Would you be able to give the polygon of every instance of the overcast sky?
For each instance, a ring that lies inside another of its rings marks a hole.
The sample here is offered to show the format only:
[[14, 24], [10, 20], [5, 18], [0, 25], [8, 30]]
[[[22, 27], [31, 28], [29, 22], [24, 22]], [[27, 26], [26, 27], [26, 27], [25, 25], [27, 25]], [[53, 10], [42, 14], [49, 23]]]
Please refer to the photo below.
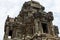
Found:
[[[14, 18], [15, 17], [18, 15], [20, 10], [21, 10], [22, 6], [25, 1], [30, 1], [28, 0], [0, 0], [0, 40], [4, 39], [3, 38], [4, 30], [5, 21], [7, 17], [8, 14], [9, 16]], [[53, 24], [58, 26], [59, 28], [60, 29], [59, 25], [60, 27], [60, 17], [59, 19], [60, 15], [60, 0], [35, 0], [33, 1], [37, 1], [45, 7], [45, 11], [48, 12], [48, 11], [52, 11], [54, 15], [54, 19]]]

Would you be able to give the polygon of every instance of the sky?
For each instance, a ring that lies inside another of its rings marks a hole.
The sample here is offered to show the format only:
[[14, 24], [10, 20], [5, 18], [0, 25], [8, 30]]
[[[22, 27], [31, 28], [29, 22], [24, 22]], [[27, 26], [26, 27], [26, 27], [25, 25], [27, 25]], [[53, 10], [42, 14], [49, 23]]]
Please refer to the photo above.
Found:
[[[5, 25], [5, 22], [8, 15], [11, 17], [13, 17], [13, 18], [16, 17], [19, 13], [23, 5], [23, 3], [30, 0], [0, 0], [0, 40], [3, 40], [3, 36], [4, 36], [4, 25]], [[52, 11], [53, 12], [53, 16], [54, 16], [54, 21], [53, 21], [53, 25], [57, 25], [59, 29], [60, 30], [60, 27], [59, 26], [60, 26], [60, 0], [33, 0], [38, 2], [45, 7], [45, 10], [46, 12]], [[60, 31], [59, 32], [60, 32]]]

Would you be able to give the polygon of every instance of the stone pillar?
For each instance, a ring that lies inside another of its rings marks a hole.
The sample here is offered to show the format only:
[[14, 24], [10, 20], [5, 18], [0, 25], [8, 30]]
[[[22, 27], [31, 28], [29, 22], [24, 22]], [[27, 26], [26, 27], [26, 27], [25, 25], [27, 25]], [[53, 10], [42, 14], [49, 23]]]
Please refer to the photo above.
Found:
[[4, 36], [4, 40], [7, 40], [8, 38], [9, 31], [9, 27], [7, 25], [5, 35]]
[[46, 23], [49, 25], [47, 25], [48, 27], [48, 33], [51, 34], [51, 26], [50, 22]]
[[13, 28], [12, 38], [15, 38], [16, 36], [16, 28]]
[[38, 32], [38, 23], [37, 19], [34, 20], [35, 26], [35, 33]]
[[42, 24], [41, 26], [41, 22], [40, 20], [38, 24], [39, 32], [39, 33], [43, 33]]
[[54, 36], [55, 35], [53, 26], [52, 21], [48, 23], [49, 31], [50, 34]]

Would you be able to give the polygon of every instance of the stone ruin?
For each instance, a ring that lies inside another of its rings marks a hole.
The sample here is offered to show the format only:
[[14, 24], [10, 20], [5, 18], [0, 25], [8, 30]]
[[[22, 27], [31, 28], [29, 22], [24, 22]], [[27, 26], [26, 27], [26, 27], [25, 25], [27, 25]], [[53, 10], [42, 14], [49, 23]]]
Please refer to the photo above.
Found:
[[4, 35], [4, 39], [2, 40], [59, 40], [58, 33], [59, 35], [58, 27], [54, 25], [53, 25], [52, 21], [54, 20], [53, 13], [54, 12], [48, 12], [48, 13], [44, 11], [45, 9], [46, 8], [39, 3], [35, 1], [27, 1], [29, 2], [25, 2], [23, 5], [22, 9], [17, 17], [13, 18], [12, 18], [8, 16], [5, 23]]

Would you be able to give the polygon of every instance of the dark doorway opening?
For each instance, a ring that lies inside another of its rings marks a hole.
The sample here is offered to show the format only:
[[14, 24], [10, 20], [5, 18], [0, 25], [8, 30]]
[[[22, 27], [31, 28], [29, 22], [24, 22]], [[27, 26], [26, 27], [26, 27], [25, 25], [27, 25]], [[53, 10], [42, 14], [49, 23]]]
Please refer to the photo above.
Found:
[[48, 32], [47, 24], [46, 23], [42, 23], [43, 32], [45, 33], [49, 33]]
[[12, 37], [12, 30], [9, 30], [8, 38], [11, 39]]
[[12, 36], [12, 30], [9, 30], [9, 36]]

